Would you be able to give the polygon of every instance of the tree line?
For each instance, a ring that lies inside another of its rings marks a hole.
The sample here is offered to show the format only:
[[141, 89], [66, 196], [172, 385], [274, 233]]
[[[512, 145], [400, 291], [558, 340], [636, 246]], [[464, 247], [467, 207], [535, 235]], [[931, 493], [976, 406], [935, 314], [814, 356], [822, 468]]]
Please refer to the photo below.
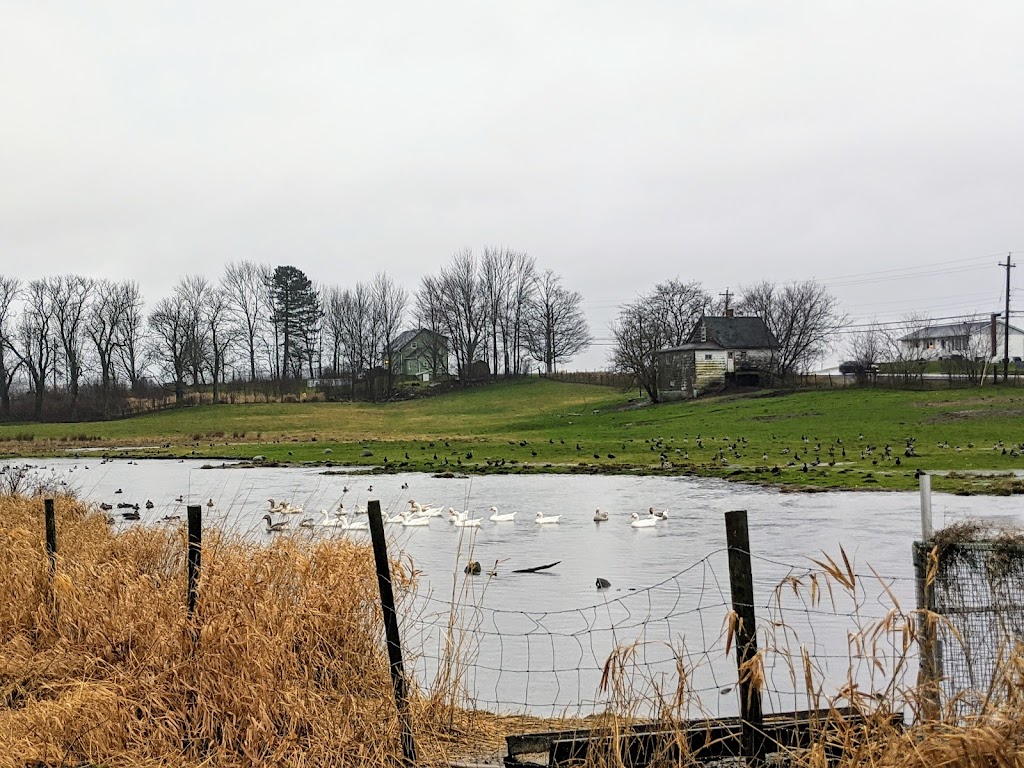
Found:
[[[568, 290], [554, 271], [539, 269], [533, 256], [507, 248], [486, 248], [478, 255], [468, 248], [457, 253], [435, 274], [426, 274], [412, 294], [384, 272], [351, 286], [316, 284], [298, 267], [243, 261], [229, 263], [218, 280], [192, 274], [181, 279], [148, 309], [137, 283], [63, 274], [25, 282], [0, 274], [0, 419], [12, 419], [12, 398], [20, 394], [31, 406], [31, 418], [108, 418], [127, 395], [155, 386], [167, 388], [180, 403], [189, 388], [210, 389], [214, 403], [220, 401], [222, 388], [230, 382], [272, 381], [282, 386], [311, 377], [347, 380], [350, 397], [385, 398], [395, 391], [394, 341], [407, 326], [428, 329], [434, 342], [427, 351], [435, 378], [453, 374], [464, 383], [471, 377], [526, 374], [536, 366], [550, 373], [592, 343], [579, 292]], [[61, 402], [46, 414], [51, 395]]]

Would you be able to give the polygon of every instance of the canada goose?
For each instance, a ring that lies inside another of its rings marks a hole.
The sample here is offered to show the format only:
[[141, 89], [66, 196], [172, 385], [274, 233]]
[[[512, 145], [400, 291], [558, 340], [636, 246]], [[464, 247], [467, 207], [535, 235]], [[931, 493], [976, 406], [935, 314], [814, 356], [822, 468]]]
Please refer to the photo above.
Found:
[[537, 511], [535, 518], [535, 524], [555, 524], [559, 523], [561, 515], [549, 516], [545, 516], [542, 511]]
[[287, 521], [274, 522], [269, 514], [263, 516], [262, 520], [266, 521], [266, 530], [268, 533], [273, 532], [280, 532], [286, 530], [288, 526]]
[[609, 519], [607, 512], [597, 508], [593, 518], [594, 522], [603, 522]]

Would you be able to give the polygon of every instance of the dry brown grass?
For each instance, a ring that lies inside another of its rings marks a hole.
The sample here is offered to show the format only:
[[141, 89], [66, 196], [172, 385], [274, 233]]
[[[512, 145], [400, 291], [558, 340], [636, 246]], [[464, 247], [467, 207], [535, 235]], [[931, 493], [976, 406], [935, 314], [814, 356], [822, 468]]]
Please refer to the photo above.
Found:
[[[276, 539], [266, 547], [205, 532], [201, 593], [194, 625], [185, 610], [185, 539], [183, 530], [132, 528], [115, 536], [102, 516], [69, 499], [57, 499], [60, 546], [57, 575], [51, 588], [43, 545], [42, 501], [0, 496], [0, 766], [396, 765], [400, 756], [399, 727], [385, 655], [372, 552], [349, 540]], [[855, 707], [868, 721], [818, 734], [812, 747], [786, 756], [795, 768], [930, 768], [934, 766], [1024, 766], [1024, 655], [1017, 652], [1006, 661], [990, 705], [969, 721], [894, 727], [887, 718], [891, 711], [922, 712], [921, 692], [884, 681], [872, 693], [858, 690], [852, 676], [844, 690], [823, 691], [821, 677], [804, 649], [786, 648], [768, 636], [761, 653], [789, 654], [793, 672], [814, 695], [808, 707]], [[602, 683], [610, 707], [606, 713], [577, 722], [503, 716], [460, 709], [457, 674], [431, 696], [413, 690], [412, 720], [422, 765], [498, 756], [506, 734], [587, 727], [612, 738], [637, 721], [636, 701], [659, 701], [658, 718], [670, 732], [699, 703], [687, 686], [692, 672], [679, 663], [675, 688], [658, 687], [634, 663], [636, 645], [623, 645], [610, 656]], [[820, 570], [779, 586], [805, 595], [809, 605], [834, 604], [842, 592], [857, 595], [861, 578], [843, 553], [817, 561]], [[884, 622], [862, 625], [850, 640], [863, 653], [888, 634], [900, 641], [889, 666], [905, 670], [917, 616], [896, 606]], [[617, 747], [591, 753], [591, 765], [623, 765]], [[413, 569], [395, 561], [395, 582], [412, 588]], [[950, 543], [980, 535], [981, 528], [947, 532]], [[761, 655], [750, 677], [765, 686]], [[733, 630], [727, 616], [722, 635], [728, 638]]]
[[[0, 764], [145, 766], [156, 765], [391, 765], [400, 754], [399, 729], [385, 653], [372, 554], [368, 548], [344, 539], [314, 541], [281, 538], [266, 547], [222, 538], [212, 531], [205, 533], [196, 641], [185, 610], [185, 531], [133, 528], [114, 536], [102, 515], [91, 513], [71, 499], [58, 499], [59, 561], [52, 591], [43, 546], [42, 500], [2, 497], [0, 507]], [[413, 726], [424, 765], [441, 763], [453, 755], [496, 753], [502, 730], [523, 727], [524, 721], [462, 711], [417, 693], [412, 704]], [[409, 570], [395, 562], [395, 582], [409, 580]]]

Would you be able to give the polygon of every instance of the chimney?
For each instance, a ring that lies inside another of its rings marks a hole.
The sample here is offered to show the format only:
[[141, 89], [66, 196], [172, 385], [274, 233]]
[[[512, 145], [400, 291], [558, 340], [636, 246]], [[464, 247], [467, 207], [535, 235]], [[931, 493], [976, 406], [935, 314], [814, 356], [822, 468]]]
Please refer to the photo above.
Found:
[[725, 311], [725, 316], [728, 318], [733, 318], [734, 316], [734, 309], [728, 307]]

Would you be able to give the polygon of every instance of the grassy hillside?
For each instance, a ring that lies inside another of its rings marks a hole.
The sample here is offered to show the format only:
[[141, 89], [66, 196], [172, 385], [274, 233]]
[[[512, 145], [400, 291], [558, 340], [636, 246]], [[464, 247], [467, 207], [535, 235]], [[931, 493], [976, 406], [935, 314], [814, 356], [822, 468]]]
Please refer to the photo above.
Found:
[[[380, 405], [337, 403], [205, 406], [153, 414], [117, 422], [0, 426], [0, 447], [7, 456], [62, 454], [70, 447], [108, 446], [117, 451], [141, 445], [132, 455], [237, 459], [262, 455], [269, 461], [368, 465], [382, 470], [511, 472], [534, 471], [688, 473], [795, 486], [873, 488], [910, 488], [916, 486], [915, 471], [1024, 470], [1024, 392], [1015, 388], [987, 388], [941, 392], [909, 392], [857, 389], [722, 398], [640, 407], [615, 389], [528, 379], [415, 401]], [[981, 478], [955, 475], [934, 480], [938, 489], [1006, 493], [1019, 489], [1009, 477]]]

